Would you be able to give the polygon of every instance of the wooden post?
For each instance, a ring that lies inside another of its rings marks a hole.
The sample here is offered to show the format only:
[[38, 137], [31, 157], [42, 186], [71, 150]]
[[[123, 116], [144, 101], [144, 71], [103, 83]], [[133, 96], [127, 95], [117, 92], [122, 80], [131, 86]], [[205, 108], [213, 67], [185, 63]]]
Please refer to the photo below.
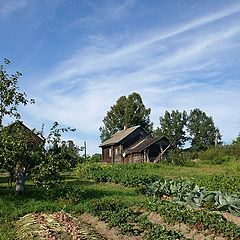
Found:
[[154, 162], [158, 163], [166, 151], [172, 146], [173, 142], [172, 142], [159, 154], [159, 158]]
[[84, 142], [84, 157], [86, 160], [87, 156], [87, 145], [85, 140]]
[[111, 156], [112, 160], [111, 158], [113, 164], [114, 162], [114, 157], [113, 146], [111, 146]]

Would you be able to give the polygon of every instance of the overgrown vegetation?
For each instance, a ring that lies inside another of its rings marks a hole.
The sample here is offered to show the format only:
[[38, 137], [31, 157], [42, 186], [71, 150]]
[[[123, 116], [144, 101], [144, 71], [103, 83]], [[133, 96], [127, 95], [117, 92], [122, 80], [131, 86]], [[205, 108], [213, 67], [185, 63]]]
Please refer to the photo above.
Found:
[[[81, 177], [92, 179], [98, 182], [107, 182], [120, 183], [126, 186], [139, 186], [137, 187], [145, 186], [158, 180], [162, 181], [164, 179], [181, 179], [185, 180], [187, 179], [192, 181], [197, 185], [206, 187], [209, 190], [228, 192], [240, 192], [240, 183], [238, 180], [240, 172], [234, 171], [231, 166], [219, 166], [217, 169], [215, 165], [204, 164], [200, 165], [201, 164], [190, 166], [177, 166], [161, 163], [163, 164], [125, 164], [127, 165], [119, 164], [113, 165], [91, 164], [85, 163], [87, 164], [79, 165], [77, 169]], [[206, 172], [207, 168], [210, 172]], [[239, 168], [240, 164], [237, 165]]]
[[[39, 216], [43, 215], [50, 218], [57, 212], [63, 210], [77, 219], [77, 215], [87, 212], [96, 216], [108, 223], [109, 226], [118, 226], [123, 234], [146, 236], [144, 239], [161, 239], [160, 235], [165, 237], [162, 239], [184, 239], [181, 232], [171, 231], [165, 227], [149, 222], [147, 211], [153, 211], [160, 214], [168, 224], [172, 224], [180, 222], [190, 225], [200, 231], [208, 230], [217, 235], [223, 235], [230, 239], [237, 239], [239, 236], [239, 228], [235, 225], [229, 222], [219, 214], [213, 214], [208, 211], [213, 207], [211, 201], [204, 211], [195, 210], [178, 204], [175, 202], [160, 200], [160, 196], [167, 196], [166, 189], [170, 190], [165, 184], [165, 192], [154, 197], [150, 195], [142, 195], [139, 190], [145, 190], [146, 182], [149, 184], [153, 181], [165, 178], [170, 175], [175, 175], [175, 177], [182, 179], [190, 174], [195, 175], [195, 181], [199, 176], [212, 178], [218, 171], [223, 173], [229, 171], [229, 167], [222, 165], [217, 165], [217, 170], [214, 164], [212, 170], [209, 164], [196, 167], [183, 167], [165, 164], [155, 164], [105, 165], [90, 163], [92, 164], [82, 164], [78, 167], [78, 171], [74, 173], [67, 173], [61, 176], [64, 182], [60, 185], [46, 190], [42, 188], [36, 188], [29, 181], [24, 195], [15, 195], [14, 191], [7, 183], [6, 174], [1, 178], [0, 199], [0, 234], [3, 239], [15, 239], [16, 235], [15, 228], [16, 221], [27, 214], [38, 213]], [[99, 180], [106, 182], [115, 181], [118, 183], [123, 183], [127, 188], [120, 185], [116, 185], [101, 183]], [[87, 176], [94, 179], [99, 182], [95, 183], [91, 180], [83, 180], [83, 176]], [[183, 184], [186, 180], [176, 180]], [[210, 171], [206, 175], [206, 166]], [[198, 177], [191, 170], [197, 171]], [[131, 187], [137, 185], [137, 190]], [[224, 181], [222, 186], [227, 186]], [[217, 181], [213, 182], [217, 187]]]

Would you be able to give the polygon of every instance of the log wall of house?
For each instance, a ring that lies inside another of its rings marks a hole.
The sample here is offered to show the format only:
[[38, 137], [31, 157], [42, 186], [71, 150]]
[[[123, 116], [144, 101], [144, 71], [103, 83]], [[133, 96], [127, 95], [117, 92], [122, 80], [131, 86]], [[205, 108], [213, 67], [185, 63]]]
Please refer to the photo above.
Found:
[[102, 148], [102, 162], [113, 163], [121, 163], [122, 161], [122, 147], [121, 145], [117, 145], [115, 146], [110, 146]]
[[111, 148], [111, 146], [109, 147], [102, 148], [102, 162], [112, 163], [112, 158], [113, 157], [109, 156], [109, 152]]
[[125, 163], [143, 163], [143, 155], [140, 153], [133, 153], [135, 154], [130, 154], [125, 157], [123, 161]]

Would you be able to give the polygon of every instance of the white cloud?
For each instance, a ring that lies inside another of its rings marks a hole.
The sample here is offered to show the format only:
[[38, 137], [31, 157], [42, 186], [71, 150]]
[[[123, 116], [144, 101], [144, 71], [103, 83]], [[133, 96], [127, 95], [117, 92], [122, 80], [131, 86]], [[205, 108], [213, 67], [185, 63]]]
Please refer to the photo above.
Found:
[[7, 17], [19, 10], [20, 10], [25, 7], [27, 6], [27, 1], [25, 0], [8, 0], [4, 1], [4, 0], [0, 3], [0, 17]]
[[[36, 105], [31, 107], [32, 114], [36, 116], [40, 115], [42, 119], [49, 121], [57, 120], [64, 124], [76, 127], [80, 133], [96, 136], [96, 140], [91, 140], [94, 145], [98, 140], [99, 133], [98, 129], [102, 120], [110, 106], [114, 104], [121, 95], [126, 95], [134, 91], [140, 92], [147, 107], [151, 107], [153, 120], [157, 125], [159, 116], [163, 114], [165, 110], [177, 109], [181, 110], [199, 107], [214, 117], [220, 129], [224, 129], [224, 133], [228, 139], [232, 137], [237, 126], [237, 121], [232, 120], [232, 115], [237, 107], [236, 96], [240, 94], [239, 86], [231, 90], [225, 78], [216, 90], [215, 80], [220, 76], [224, 76], [224, 70], [219, 60], [226, 57], [222, 49], [226, 48], [240, 50], [236, 40], [240, 30], [238, 24], [215, 25], [208, 28], [196, 29], [239, 12], [240, 4], [216, 13], [197, 19], [168, 31], [151, 34], [140, 41], [135, 41], [134, 36], [125, 43], [126, 47], [120, 47], [124, 44], [116, 39], [110, 40], [101, 36], [101, 44], [91, 42], [92, 45], [82, 48], [75, 54], [59, 64], [36, 88], [35, 93], [41, 99]], [[98, 145], [90, 147], [92, 153], [98, 150]], [[222, 96], [228, 96], [227, 102]], [[199, 30], [192, 33], [192, 29]], [[228, 57], [225, 61], [232, 61]], [[233, 126], [229, 127], [228, 121]]]

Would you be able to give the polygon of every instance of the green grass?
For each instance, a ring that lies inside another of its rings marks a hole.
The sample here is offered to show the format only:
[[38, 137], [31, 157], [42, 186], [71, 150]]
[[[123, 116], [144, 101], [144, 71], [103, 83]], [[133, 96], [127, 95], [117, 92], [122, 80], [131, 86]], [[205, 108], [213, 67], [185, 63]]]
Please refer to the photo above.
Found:
[[91, 178], [101, 182], [108, 182], [121, 183], [127, 186], [134, 186], [156, 181], [159, 177], [166, 179], [187, 179], [193, 181], [200, 186], [208, 189], [214, 191], [216, 190], [229, 193], [240, 192], [240, 183], [239, 179], [240, 175], [240, 164], [237, 162], [230, 162], [220, 165], [212, 165], [204, 163], [196, 163], [191, 166], [181, 166], [162, 164], [127, 164], [103, 165], [99, 164], [91, 165], [86, 164], [79, 166], [79, 176]]
[[[91, 201], [95, 199], [120, 199], [124, 202], [133, 205], [138, 205], [146, 200], [145, 196], [141, 195], [133, 188], [127, 188], [120, 185], [111, 184], [97, 183], [91, 180], [84, 180], [81, 176], [79, 172], [69, 173], [64, 175], [64, 181], [63, 186], [54, 189], [47, 192], [42, 189], [38, 189], [29, 181], [24, 195], [16, 195], [13, 187], [9, 187], [6, 173], [0, 173], [0, 240], [11, 240], [15, 239], [15, 222], [21, 217], [31, 212], [46, 212], [59, 211], [63, 210], [73, 214], [80, 214], [84, 212], [90, 212]], [[133, 166], [127, 165], [125, 170], [130, 169], [135, 175], [144, 174], [151, 175], [155, 174], [164, 178], [175, 178], [192, 179], [201, 186], [206, 186], [212, 190], [217, 190], [240, 191], [240, 184], [239, 179], [240, 171], [240, 164], [236, 162], [230, 162], [219, 165], [211, 165], [204, 163], [197, 163], [191, 166], [177, 166], [162, 164], [140, 164]], [[110, 167], [107, 164], [106, 168]]]
[[[15, 222], [21, 217], [31, 212], [49, 212], [65, 210], [66, 212], [73, 213], [78, 213], [89, 212], [89, 204], [93, 199], [112, 198], [120, 198], [127, 202], [141, 202], [145, 197], [138, 194], [134, 189], [121, 186], [117, 186], [102, 184], [96, 184], [91, 181], [85, 181], [77, 178], [73, 175], [67, 175], [63, 187], [58, 187], [51, 191], [47, 192], [42, 189], [38, 189], [29, 182], [26, 189], [26, 193], [23, 195], [15, 195], [14, 187], [9, 187], [2, 177], [0, 177], [1, 181], [0, 188], [0, 239], [3, 240], [7, 239], [12, 240], [15, 238], [14, 227]], [[8, 179], [4, 176], [6, 181]]]

